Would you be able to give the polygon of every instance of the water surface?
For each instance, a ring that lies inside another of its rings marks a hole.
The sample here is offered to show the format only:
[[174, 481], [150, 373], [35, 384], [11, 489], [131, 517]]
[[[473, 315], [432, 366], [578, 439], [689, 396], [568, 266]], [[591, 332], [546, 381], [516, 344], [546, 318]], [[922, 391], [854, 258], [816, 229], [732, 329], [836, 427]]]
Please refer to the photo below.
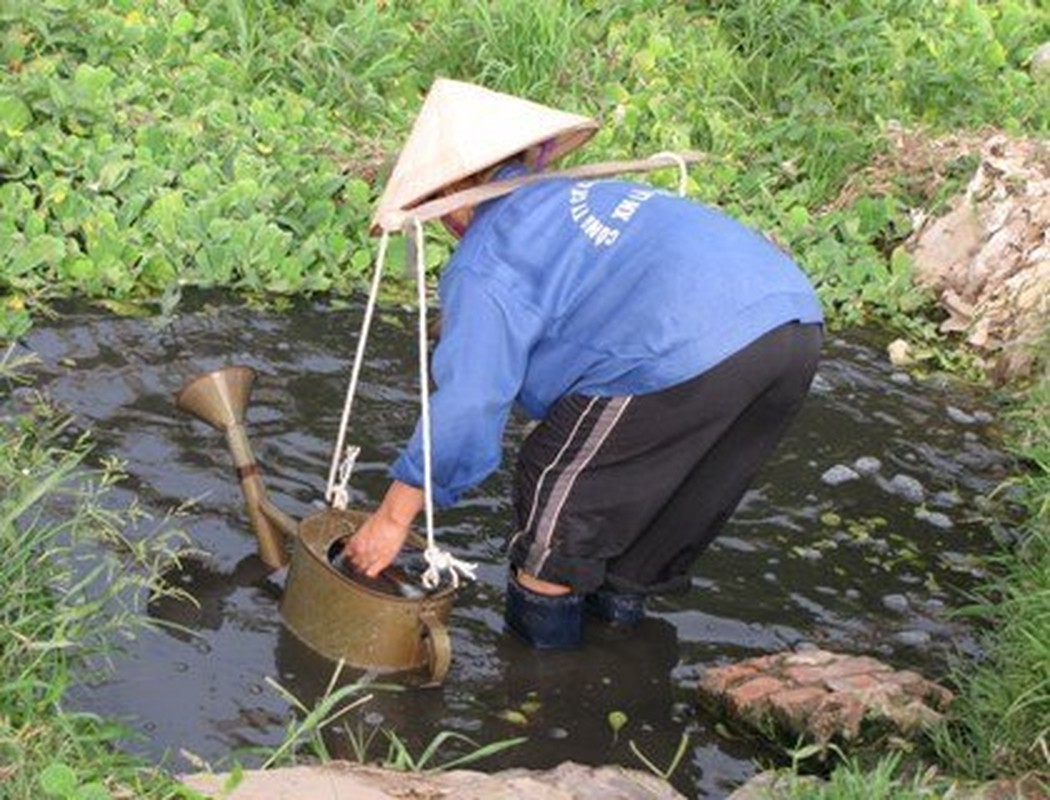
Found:
[[[348, 720], [356, 733], [389, 726], [418, 753], [437, 732], [450, 729], [485, 743], [525, 734], [529, 742], [483, 764], [487, 770], [509, 765], [547, 767], [564, 760], [640, 766], [629, 741], [660, 765], [668, 764], [684, 732], [691, 748], [674, 781], [688, 796], [722, 797], [756, 770], [755, 759], [770, 757], [751, 743], [720, 737], [715, 720], [693, 705], [695, 681], [703, 667], [807, 643], [878, 656], [936, 677], [944, 674], [950, 652], [974, 650], [973, 632], [944, 614], [974, 585], [976, 555], [993, 549], [981, 502], [1009, 471], [983, 400], [932, 381], [920, 383], [890, 367], [880, 351], [857, 336], [831, 337], [810, 401], [720, 538], [697, 565], [690, 593], [652, 602], [653, 615], [629, 638], [591, 625], [584, 651], [537, 654], [502, 633], [501, 615], [505, 539], [511, 524], [509, 468], [497, 472], [455, 509], [438, 514], [438, 537], [448, 548], [480, 564], [479, 580], [460, 592], [452, 619], [453, 667], [443, 688], [378, 694]], [[283, 577], [270, 575], [257, 559], [222, 435], [174, 410], [172, 394], [189, 376], [236, 362], [259, 372], [247, 421], [275, 502], [298, 517], [319, 509], [360, 318], [360, 308], [304, 300], [281, 312], [249, 307], [229, 297], [201, 295], [189, 300], [166, 327], [149, 320], [118, 318], [82, 305], [64, 307], [59, 322], [34, 328], [24, 342], [43, 359], [41, 386], [95, 435], [99, 452], [119, 455], [131, 476], [114, 499], [138, 501], [158, 517], [192, 498], [193, 505], [179, 520], [201, 552], [174, 577], [200, 604], [153, 603], [150, 613], [185, 629], [150, 633], [131, 644], [109, 680], [80, 691], [77, 702], [92, 710], [124, 718], [145, 737], [128, 745], [181, 771], [190, 768], [180, 750], [217, 764], [234, 749], [278, 743], [291, 717], [287, 704], [265, 681], [271, 677], [307, 703], [324, 690], [334, 666], [309, 652], [282, 626], [277, 609]], [[372, 335], [351, 438], [365, 448], [355, 473], [352, 504], [373, 507], [387, 486], [387, 467], [411, 432], [417, 411], [413, 317], [398, 311], [384, 313]], [[880, 460], [879, 471], [834, 486], [821, 479], [828, 470], [866, 457]], [[511, 466], [524, 420], [511, 420], [504, 463]], [[611, 710], [626, 712], [629, 722], [614, 740], [606, 719]], [[524, 728], [502, 713], [525, 704], [530, 722]], [[907, 497], [911, 477], [922, 484], [922, 503]], [[351, 755], [347, 739], [333, 738], [336, 753]], [[386, 753], [381, 734], [373, 740], [372, 757]]]

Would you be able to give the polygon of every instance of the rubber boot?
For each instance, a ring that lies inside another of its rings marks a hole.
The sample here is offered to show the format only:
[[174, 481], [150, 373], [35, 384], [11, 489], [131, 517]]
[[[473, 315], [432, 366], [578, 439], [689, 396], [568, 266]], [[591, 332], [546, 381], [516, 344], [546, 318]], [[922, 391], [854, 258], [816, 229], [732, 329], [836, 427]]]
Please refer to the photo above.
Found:
[[644, 595], [635, 593], [617, 592], [607, 589], [600, 589], [585, 596], [585, 609], [588, 614], [606, 622], [625, 628], [634, 628], [645, 618], [645, 600]]
[[508, 629], [532, 646], [538, 649], [573, 649], [582, 645], [583, 595], [571, 594], [553, 596], [537, 593], [523, 587], [512, 574], [508, 580], [504, 618]]

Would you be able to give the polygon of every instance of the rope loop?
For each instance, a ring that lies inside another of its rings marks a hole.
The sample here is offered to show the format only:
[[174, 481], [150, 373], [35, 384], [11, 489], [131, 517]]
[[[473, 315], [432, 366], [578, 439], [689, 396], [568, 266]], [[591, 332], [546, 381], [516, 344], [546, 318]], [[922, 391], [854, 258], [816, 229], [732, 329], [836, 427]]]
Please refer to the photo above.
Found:
[[661, 151], [650, 156], [650, 160], [655, 160], [668, 159], [677, 165], [679, 170], [679, 177], [678, 194], [682, 197], [686, 196], [688, 173], [687, 163], [682, 154], [672, 151]]

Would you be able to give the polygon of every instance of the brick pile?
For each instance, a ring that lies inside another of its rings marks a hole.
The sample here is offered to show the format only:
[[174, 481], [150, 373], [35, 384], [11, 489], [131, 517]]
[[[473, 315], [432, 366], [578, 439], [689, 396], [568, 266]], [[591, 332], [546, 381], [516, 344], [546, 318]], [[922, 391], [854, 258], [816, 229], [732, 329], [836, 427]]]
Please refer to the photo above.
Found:
[[763, 656], [705, 671], [699, 686], [702, 701], [725, 712], [733, 720], [773, 738], [803, 739], [823, 745], [830, 742], [852, 743], [890, 733], [909, 736], [939, 720], [953, 697], [950, 691], [912, 671], [898, 671], [877, 659], [816, 649]]

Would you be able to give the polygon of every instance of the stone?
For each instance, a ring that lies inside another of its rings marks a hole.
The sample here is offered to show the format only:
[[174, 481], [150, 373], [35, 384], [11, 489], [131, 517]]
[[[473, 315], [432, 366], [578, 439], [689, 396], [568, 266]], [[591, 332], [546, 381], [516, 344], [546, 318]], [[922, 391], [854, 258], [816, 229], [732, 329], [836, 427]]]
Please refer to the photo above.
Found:
[[909, 629], [897, 633], [894, 638], [903, 645], [914, 647], [920, 647], [929, 644], [931, 637], [929, 633], [925, 631], [916, 629]]
[[664, 781], [648, 773], [616, 766], [593, 767], [567, 762], [546, 771], [514, 769], [488, 774], [470, 770], [412, 773], [344, 762], [330, 762], [325, 764], [243, 772], [235, 788], [227, 793], [222, 790], [229, 778], [226, 774], [195, 774], [179, 778], [184, 785], [203, 794], [221, 796], [226, 800], [284, 800], [288, 798], [324, 798], [328, 800], [404, 800], [408, 798], [455, 798], [461, 800], [585, 800], [598, 797], [613, 800], [680, 800], [683, 796]]
[[910, 606], [908, 599], [904, 595], [898, 594], [889, 594], [882, 597], [882, 602], [883, 606], [890, 610], [897, 612], [902, 613], [908, 610]]
[[882, 464], [878, 458], [871, 456], [860, 456], [853, 464], [853, 469], [861, 475], [872, 475], [877, 473], [881, 470]]
[[922, 503], [925, 497], [925, 489], [921, 482], [913, 477], [904, 474], [898, 473], [889, 482], [887, 486], [888, 490], [910, 502], [917, 504]]
[[729, 707], [738, 715], [752, 715], [757, 711], [761, 709], [762, 701], [770, 695], [784, 688], [784, 684], [779, 680], [775, 678], [763, 676], [752, 679], [740, 684], [729, 690], [727, 696]]
[[946, 508], [951, 508], [960, 505], [962, 501], [958, 492], [954, 490], [942, 490], [934, 494], [930, 500], [930, 504], [936, 506]]
[[894, 371], [889, 378], [893, 383], [906, 386], [912, 384], [912, 378], [907, 372]]
[[887, 354], [891, 364], [898, 367], [907, 366], [913, 364], [915, 360], [911, 346], [906, 340], [898, 338], [891, 342], [887, 347]]
[[954, 406], [949, 405], [946, 409], [947, 415], [953, 422], [964, 425], [973, 425], [976, 421], [975, 417], [960, 409]]
[[[936, 721], [952, 699], [951, 692], [910, 670], [897, 671], [878, 659], [817, 649], [793, 652], [787, 651], [706, 670], [699, 687], [702, 699], [720, 709], [743, 726], [793, 746], [801, 740], [824, 745], [834, 741], [844, 745], [881, 738], [889, 734], [909, 735]], [[929, 637], [922, 630], [910, 633]]]
[[803, 796], [800, 792], [812, 788], [815, 792], [822, 781], [812, 776], [795, 776], [788, 773], [768, 771], [756, 775], [734, 791], [728, 796], [727, 800], [786, 800]]
[[840, 464], [832, 467], [825, 471], [821, 476], [821, 481], [827, 485], [836, 486], [851, 481], [859, 479], [860, 475], [850, 467]]
[[924, 508], [920, 508], [915, 510], [915, 517], [920, 520], [928, 523], [939, 529], [946, 530], [952, 529], [954, 525], [951, 519], [946, 514], [936, 511], [930, 511]]

